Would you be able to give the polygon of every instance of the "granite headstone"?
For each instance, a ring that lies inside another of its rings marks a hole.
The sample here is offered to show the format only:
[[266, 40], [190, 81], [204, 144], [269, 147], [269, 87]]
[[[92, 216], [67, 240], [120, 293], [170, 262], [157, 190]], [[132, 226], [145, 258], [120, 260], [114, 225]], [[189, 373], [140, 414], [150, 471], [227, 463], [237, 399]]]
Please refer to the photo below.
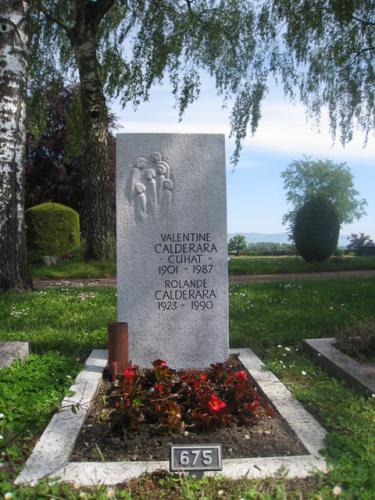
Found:
[[224, 136], [208, 134], [118, 134], [117, 139], [117, 267], [118, 299], [118, 320], [129, 324], [129, 360], [147, 368], [153, 360], [162, 359], [175, 369], [208, 367], [212, 363], [224, 361], [228, 356], [229, 343], [228, 326], [228, 292], [225, 151]]

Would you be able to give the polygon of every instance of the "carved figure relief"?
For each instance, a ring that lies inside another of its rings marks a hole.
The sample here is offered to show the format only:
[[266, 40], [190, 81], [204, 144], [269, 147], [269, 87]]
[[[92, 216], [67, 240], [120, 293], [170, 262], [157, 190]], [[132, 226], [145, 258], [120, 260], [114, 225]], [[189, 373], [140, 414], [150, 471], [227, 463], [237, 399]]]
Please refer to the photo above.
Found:
[[162, 186], [161, 205], [161, 213], [163, 217], [167, 216], [171, 208], [172, 200], [173, 182], [169, 179], [165, 179], [163, 182]]
[[134, 189], [135, 195], [135, 212], [140, 220], [144, 220], [144, 219], [146, 215], [146, 197], [145, 190], [146, 190], [145, 186], [141, 182], [137, 182], [135, 185]]
[[170, 165], [164, 160], [159, 152], [153, 152], [148, 158], [142, 157], [138, 157], [128, 178], [126, 188], [126, 196], [130, 204], [133, 206], [135, 218], [137, 223], [145, 221], [147, 217], [166, 218], [170, 212], [172, 207], [174, 192], [174, 182], [171, 171]]

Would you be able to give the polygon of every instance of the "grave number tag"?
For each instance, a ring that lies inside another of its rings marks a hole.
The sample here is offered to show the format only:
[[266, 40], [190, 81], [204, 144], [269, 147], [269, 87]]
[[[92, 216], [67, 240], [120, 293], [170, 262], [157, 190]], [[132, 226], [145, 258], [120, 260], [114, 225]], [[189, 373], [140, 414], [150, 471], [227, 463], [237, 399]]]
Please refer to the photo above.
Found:
[[221, 445], [171, 445], [170, 462], [170, 471], [215, 471], [222, 470], [222, 460]]

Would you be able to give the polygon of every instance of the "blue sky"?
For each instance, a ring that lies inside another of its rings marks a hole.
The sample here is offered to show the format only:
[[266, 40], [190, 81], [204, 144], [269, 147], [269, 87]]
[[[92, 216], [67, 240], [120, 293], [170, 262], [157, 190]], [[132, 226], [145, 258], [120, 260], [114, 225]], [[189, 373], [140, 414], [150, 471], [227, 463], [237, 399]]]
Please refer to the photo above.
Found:
[[287, 231], [282, 224], [282, 216], [289, 208], [286, 202], [281, 173], [291, 161], [301, 159], [306, 155], [315, 158], [327, 158], [336, 162], [346, 162], [352, 171], [355, 187], [368, 202], [367, 215], [349, 225], [343, 225], [341, 234], [364, 232], [375, 239], [375, 146], [374, 135], [370, 136], [366, 148], [360, 132], [355, 133], [353, 141], [344, 148], [338, 142], [334, 145], [328, 129], [326, 117], [323, 115], [319, 128], [305, 118], [305, 110], [301, 104], [294, 105], [283, 99], [281, 92], [276, 88], [272, 88], [262, 105], [262, 116], [258, 130], [254, 137], [248, 136], [245, 140], [239, 164], [233, 173], [229, 161], [234, 147], [233, 142], [229, 137], [230, 128], [229, 123], [230, 105], [223, 109], [223, 101], [208, 78], [204, 78], [199, 100], [188, 108], [181, 123], [178, 122], [178, 111], [175, 107], [175, 101], [167, 84], [153, 88], [148, 102], [141, 104], [135, 111], [130, 104], [123, 110], [116, 102], [112, 103], [112, 110], [119, 118], [120, 132], [224, 133], [226, 137], [227, 171], [228, 232], [246, 232], [275, 233]]

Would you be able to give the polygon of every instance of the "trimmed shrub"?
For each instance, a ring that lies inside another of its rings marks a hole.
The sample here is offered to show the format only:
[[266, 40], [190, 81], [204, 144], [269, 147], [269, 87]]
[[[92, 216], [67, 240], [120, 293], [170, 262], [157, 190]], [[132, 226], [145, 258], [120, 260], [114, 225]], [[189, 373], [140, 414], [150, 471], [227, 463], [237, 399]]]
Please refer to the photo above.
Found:
[[294, 222], [293, 231], [293, 236], [297, 250], [304, 260], [309, 261], [323, 261], [329, 258], [333, 254], [337, 247], [340, 227], [339, 217], [332, 203], [323, 196], [316, 196], [311, 198], [297, 211]]
[[56, 203], [48, 202], [27, 209], [25, 213], [26, 221], [26, 229], [28, 250], [34, 257], [45, 256], [60, 256], [77, 248], [80, 244], [80, 225], [78, 212], [64, 205]]

